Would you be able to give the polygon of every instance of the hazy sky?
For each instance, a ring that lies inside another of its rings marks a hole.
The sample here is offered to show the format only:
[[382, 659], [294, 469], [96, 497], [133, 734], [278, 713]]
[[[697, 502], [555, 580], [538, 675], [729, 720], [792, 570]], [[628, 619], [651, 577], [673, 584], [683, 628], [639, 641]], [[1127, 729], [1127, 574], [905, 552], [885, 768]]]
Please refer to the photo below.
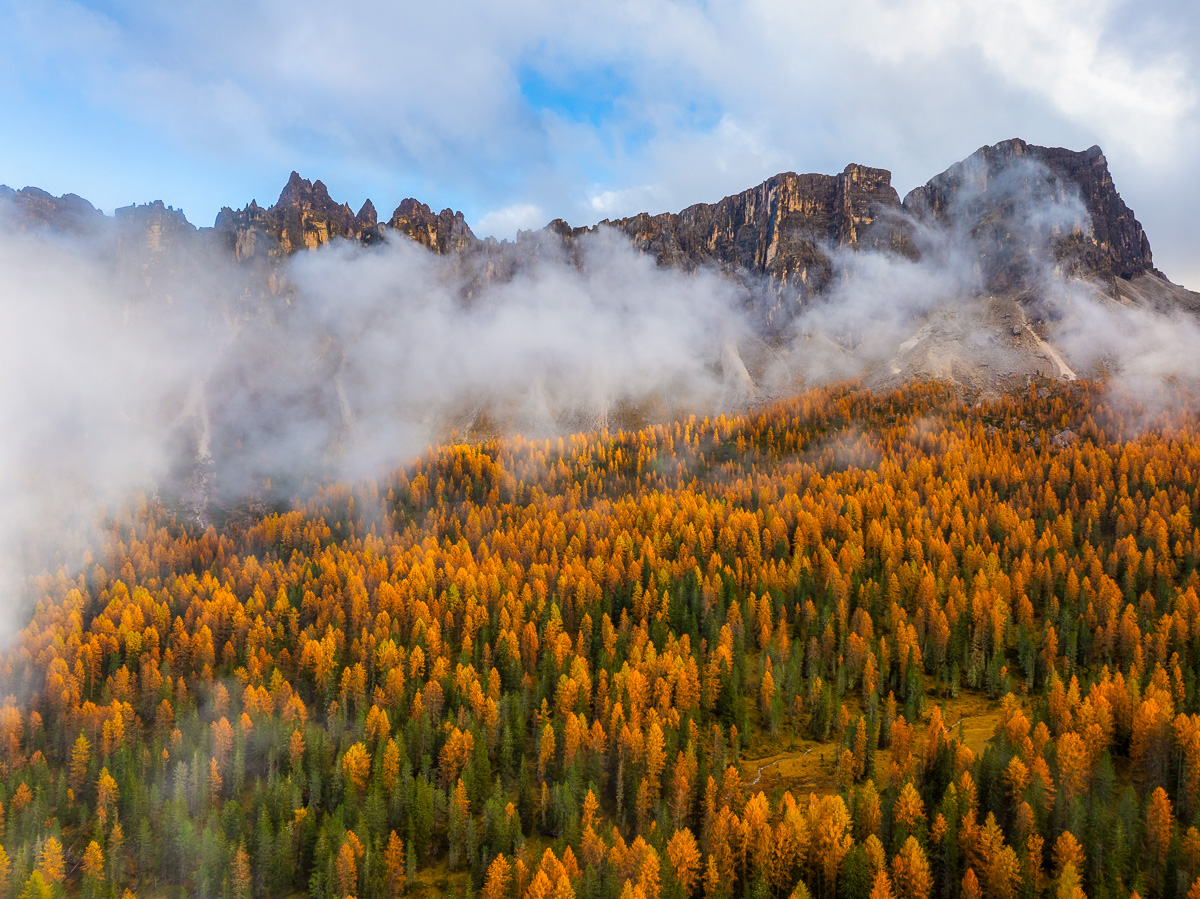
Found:
[[1115, 181], [1149, 233], [1157, 264], [1172, 278], [1200, 289], [1200, 261], [1193, 212], [1200, 204], [1200, 6], [1193, 0], [988, 0], [844, 0], [565, 3], [548, 0], [451, 0], [438, 4], [322, 3], [270, 0], [84, 3], [67, 0], [0, 0], [0, 183], [82, 194], [103, 209], [157, 199], [183, 208], [193, 223], [211, 225], [219, 206], [273, 203], [292, 169], [325, 181], [334, 197], [357, 207], [369, 195], [385, 217], [406, 196], [463, 210], [476, 232], [504, 237], [560, 216], [578, 224], [635, 212], [675, 210], [747, 188], [782, 170], [836, 172], [852, 161], [889, 168], [901, 194], [978, 148], [1016, 135], [1039, 144], [1105, 149]]

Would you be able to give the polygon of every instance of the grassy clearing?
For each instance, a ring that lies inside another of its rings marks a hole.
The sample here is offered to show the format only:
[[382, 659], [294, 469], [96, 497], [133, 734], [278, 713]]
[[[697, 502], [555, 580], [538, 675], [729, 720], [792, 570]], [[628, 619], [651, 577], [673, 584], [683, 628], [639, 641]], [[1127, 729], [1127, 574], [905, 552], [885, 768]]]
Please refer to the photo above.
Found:
[[451, 893], [461, 894], [465, 886], [469, 881], [469, 875], [467, 871], [450, 872], [445, 862], [437, 865], [419, 867], [415, 875], [407, 878], [406, 891], [407, 896], [420, 897], [445, 896]]
[[[751, 747], [740, 763], [740, 773], [748, 790], [762, 791], [769, 795], [790, 791], [798, 798], [812, 792], [819, 795], [836, 793], [840, 790], [835, 775], [838, 747], [834, 742], [821, 743], [805, 739], [768, 739], [760, 732], [751, 735]], [[978, 756], [992, 737], [1000, 717], [1000, 702], [989, 700], [985, 693], [963, 690], [954, 698], [927, 699], [927, 715], [936, 706], [940, 707], [946, 727], [957, 735], [961, 726], [962, 741]], [[925, 744], [929, 722], [927, 717], [916, 723], [916, 746], [919, 753]], [[890, 750], [876, 751], [874, 764], [877, 771], [886, 771], [890, 761]]]

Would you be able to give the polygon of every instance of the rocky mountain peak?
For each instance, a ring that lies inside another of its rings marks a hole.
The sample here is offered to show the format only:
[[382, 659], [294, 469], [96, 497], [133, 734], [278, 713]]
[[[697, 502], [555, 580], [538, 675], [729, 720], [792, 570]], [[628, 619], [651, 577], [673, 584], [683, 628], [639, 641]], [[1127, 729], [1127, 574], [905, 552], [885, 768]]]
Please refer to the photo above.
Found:
[[168, 206], [161, 200], [156, 200], [149, 203], [132, 205], [118, 208], [114, 212], [114, 216], [118, 222], [140, 225], [169, 223], [168, 227], [186, 230], [195, 231], [195, 227], [187, 219], [182, 209], [177, 209], [172, 206]]
[[315, 183], [301, 177], [298, 172], [292, 171], [290, 176], [279, 196], [274, 208], [287, 207], [296, 207], [302, 209], [309, 209], [313, 208], [324, 209], [334, 204], [324, 183], [318, 179]]
[[376, 209], [371, 200], [367, 199], [363, 204], [355, 218], [356, 225], [359, 229], [373, 227], [378, 224], [378, 217]]
[[293, 171], [274, 205], [264, 211], [255, 201], [237, 212], [225, 206], [218, 215], [215, 227], [227, 234], [237, 258], [243, 260], [255, 257], [273, 259], [288, 255], [301, 249], [312, 249], [327, 243], [335, 237], [360, 238], [372, 225], [361, 223], [348, 204], [334, 201], [322, 180], [310, 181]]
[[[410, 239], [447, 259], [440, 268], [466, 305], [541, 263], [589, 266], [588, 236], [603, 228], [666, 268], [716, 271], [731, 281], [756, 342], [755, 359], [722, 358], [721, 369], [751, 385], [771, 370], [805, 372], [829, 358], [838, 370], [859, 352], [874, 383], [897, 383], [911, 377], [945, 378], [981, 390], [1042, 375], [1077, 377], [1068, 346], [1053, 346], [1065, 306], [1057, 300], [1065, 293], [1116, 302], [1173, 313], [1200, 312], [1200, 296], [1167, 282], [1155, 268], [1144, 230], [1117, 192], [1100, 147], [1079, 151], [1040, 147], [1015, 139], [982, 148], [909, 193], [901, 203], [887, 170], [852, 162], [837, 174], [782, 172], [747, 190], [674, 212], [642, 213], [578, 228], [558, 217], [540, 229], [519, 232], [515, 241], [478, 240], [461, 212], [405, 198], [384, 222], [369, 199], [356, 212], [332, 198], [325, 184], [292, 172], [273, 206], [223, 207], [213, 229], [194, 229], [179, 211], [158, 202], [119, 209], [109, 218], [75, 195], [56, 197], [35, 188], [0, 188], [0, 227], [86, 231], [111, 259], [130, 308], [186, 311], [179, 321], [193, 321], [197, 308], [212, 313], [214, 322], [274, 322], [278, 298], [291, 295], [302, 272], [282, 265], [290, 255], [342, 238], [363, 244]], [[328, 390], [337, 352], [302, 362], [320, 373], [313, 389], [333, 409], [346, 405]], [[908, 279], [911, 260], [914, 284], [932, 276], [933, 287], [914, 289], [932, 305], [909, 308], [885, 281]], [[882, 304], [860, 322], [853, 291], [861, 286]], [[221, 309], [206, 310], [211, 284], [235, 284]], [[1063, 291], [1058, 275], [1082, 280]], [[822, 325], [835, 320], [843, 331]], [[873, 339], [856, 342], [865, 330]]]
[[891, 185], [891, 173], [885, 169], [850, 163], [838, 178], [837, 188], [839, 245], [857, 247], [865, 245], [880, 249], [886, 248], [909, 253], [910, 247], [906, 235], [895, 227], [895, 220], [888, 220], [887, 213], [899, 210], [899, 196]]
[[[908, 194], [902, 206], [914, 219], [946, 224], [954, 220], [980, 241], [985, 253], [984, 274], [989, 287], [1004, 289], [1024, 267], [1023, 261], [1033, 250], [1028, 241], [1048, 237], [1056, 265], [1062, 273], [1112, 283], [1117, 279], [1130, 280], [1146, 273], [1163, 277], [1153, 265], [1151, 248], [1141, 225], [1116, 190], [1105, 157], [1098, 145], [1081, 151], [1035, 146], [1017, 138], [982, 148]], [[1016, 217], [1023, 217], [1022, 228], [1013, 228]], [[1068, 214], [1075, 203], [1078, 215]]]
[[467, 224], [462, 213], [446, 208], [435, 216], [429, 206], [412, 198], [406, 198], [397, 207], [388, 223], [391, 228], [405, 234], [422, 245], [440, 254], [465, 251], [475, 247], [480, 243]]

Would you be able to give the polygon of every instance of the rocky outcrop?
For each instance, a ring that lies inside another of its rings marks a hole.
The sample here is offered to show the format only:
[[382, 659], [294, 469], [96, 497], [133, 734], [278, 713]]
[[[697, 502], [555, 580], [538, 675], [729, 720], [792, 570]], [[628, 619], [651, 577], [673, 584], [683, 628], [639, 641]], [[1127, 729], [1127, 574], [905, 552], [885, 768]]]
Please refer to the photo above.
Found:
[[241, 211], [222, 209], [215, 228], [226, 233], [235, 257], [244, 261], [263, 254], [273, 259], [344, 236], [372, 244], [391, 232], [401, 233], [437, 254], [459, 256], [462, 268], [471, 273], [469, 293], [487, 281], [504, 280], [533, 259], [552, 253], [573, 255], [579, 238], [600, 228], [613, 228], [626, 234], [637, 248], [654, 256], [660, 265], [692, 270], [707, 265], [767, 286], [777, 301], [781, 295], [797, 301], [818, 292], [832, 276], [831, 247], [889, 249], [912, 253], [911, 241], [898, 214], [902, 205], [886, 170], [851, 164], [839, 175], [783, 173], [751, 189], [711, 204], [696, 204], [678, 213], [644, 214], [576, 229], [559, 218], [538, 231], [521, 232], [515, 242], [477, 239], [461, 213], [447, 208], [435, 214], [429, 206], [411, 198], [402, 201], [385, 224], [379, 222], [374, 205], [368, 200], [357, 215], [332, 200], [321, 181], [309, 183], [294, 172], [275, 206], [265, 210], [253, 203]]
[[357, 238], [356, 218], [348, 204], [333, 202], [323, 181], [308, 182], [293, 171], [276, 203], [268, 212], [277, 226], [279, 239], [284, 252], [289, 253], [302, 248], [313, 249], [327, 243], [334, 237]]
[[383, 239], [385, 233], [378, 220], [378, 214], [371, 200], [367, 199], [355, 216], [354, 225], [358, 238], [361, 242], [368, 245], [376, 243]]
[[376, 235], [377, 219], [373, 205], [368, 201], [356, 216], [348, 204], [334, 202], [322, 180], [311, 182], [293, 171], [275, 204], [265, 210], [252, 200], [249, 206], [236, 211], [228, 207], [223, 207], [216, 218], [215, 229], [223, 233], [238, 260], [261, 258], [278, 259], [304, 249], [315, 249], [336, 238], [363, 239], [367, 242]]
[[5, 185], [0, 185], [0, 209], [7, 207], [11, 219], [20, 230], [31, 230], [50, 228], [68, 233], [89, 233], [103, 227], [105, 216], [85, 199], [70, 193], [57, 197], [36, 187], [25, 187], [17, 191]]
[[223, 207], [216, 218], [215, 230], [223, 236], [228, 247], [236, 260], [243, 262], [256, 259], [266, 261], [281, 258], [284, 254], [275, 221], [268, 211], [252, 200], [249, 205], [240, 210]]
[[364, 203], [355, 217], [355, 228], [360, 232], [370, 228], [374, 228], [378, 223], [378, 216], [374, 205], [369, 198]]
[[[690, 271], [711, 265], [772, 296], [774, 307], [793, 307], [821, 291], [834, 275], [831, 254], [836, 248], [887, 250], [914, 257], [918, 254], [911, 226], [913, 220], [967, 232], [977, 248], [982, 285], [996, 292], [1028, 286], [1047, 244], [1059, 273], [1109, 282], [1157, 273], [1143, 228], [1116, 191], [1103, 154], [1095, 147], [1081, 152], [1030, 145], [1019, 139], [983, 148], [899, 201], [887, 170], [851, 163], [838, 175], [782, 173], [753, 188], [712, 203], [696, 204], [676, 213], [642, 214], [577, 228], [558, 218], [539, 231], [521, 232], [515, 242], [478, 240], [460, 213], [447, 208], [435, 214], [427, 204], [404, 199], [385, 223], [368, 199], [356, 216], [348, 205], [335, 203], [322, 181], [309, 182], [294, 171], [275, 205], [265, 210], [253, 203], [238, 212], [224, 208], [216, 220], [237, 259], [277, 259], [341, 236], [372, 244], [397, 231], [438, 254], [459, 256], [480, 281], [506, 279], [532, 259], [550, 252], [572, 254], [579, 238], [602, 227], [617, 229], [661, 265]], [[1078, 215], [1062, 219], [1064, 211], [1074, 208]], [[1048, 208], [1054, 215], [1038, 218]]]
[[462, 213], [444, 209], [435, 216], [429, 206], [409, 197], [397, 207], [388, 223], [392, 229], [405, 234], [418, 243], [439, 254], [461, 253], [476, 247], [480, 243], [467, 224]]
[[[1144, 274], [1163, 275], [1154, 268], [1150, 246], [1140, 223], [1116, 191], [1104, 155], [1097, 145], [1083, 151], [1039, 147], [1014, 138], [979, 150], [904, 197], [903, 209], [917, 220], [966, 229], [979, 245], [981, 270], [986, 286], [993, 290], [1011, 289], [1027, 277], [1039, 250], [1047, 247], [1060, 274], [1112, 283], [1116, 279], [1130, 280]], [[1073, 205], [1079, 214], [1070, 214]]]

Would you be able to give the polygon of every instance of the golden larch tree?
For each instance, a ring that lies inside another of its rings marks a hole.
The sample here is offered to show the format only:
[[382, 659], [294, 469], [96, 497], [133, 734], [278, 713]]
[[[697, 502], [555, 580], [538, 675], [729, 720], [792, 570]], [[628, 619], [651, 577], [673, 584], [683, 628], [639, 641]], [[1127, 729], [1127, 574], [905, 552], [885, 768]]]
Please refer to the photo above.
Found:
[[507, 899], [509, 885], [512, 878], [512, 866], [503, 854], [498, 854], [490, 865], [488, 869], [482, 894], [482, 899]]
[[875, 874], [869, 899], [893, 899], [893, 894], [890, 880], [885, 870], [880, 870]]
[[384, 855], [384, 879], [385, 895], [390, 899], [396, 899], [403, 894], [406, 885], [405, 866], [406, 862], [403, 842], [393, 829], [390, 833]]
[[676, 831], [668, 843], [667, 854], [676, 880], [686, 895], [690, 895], [698, 874], [700, 865], [700, 854], [698, 844], [690, 829], [685, 827]]
[[892, 861], [892, 875], [898, 899], [927, 899], [932, 885], [932, 878], [927, 858], [914, 836], [909, 835], [899, 853]]
[[252, 879], [248, 855], [243, 842], [235, 852], [230, 871], [230, 882], [235, 899], [250, 899], [251, 893]]
[[61, 842], [55, 837], [51, 836], [45, 841], [39, 854], [38, 863], [38, 868], [48, 884], [56, 884], [62, 881], [65, 873], [63, 850]]

